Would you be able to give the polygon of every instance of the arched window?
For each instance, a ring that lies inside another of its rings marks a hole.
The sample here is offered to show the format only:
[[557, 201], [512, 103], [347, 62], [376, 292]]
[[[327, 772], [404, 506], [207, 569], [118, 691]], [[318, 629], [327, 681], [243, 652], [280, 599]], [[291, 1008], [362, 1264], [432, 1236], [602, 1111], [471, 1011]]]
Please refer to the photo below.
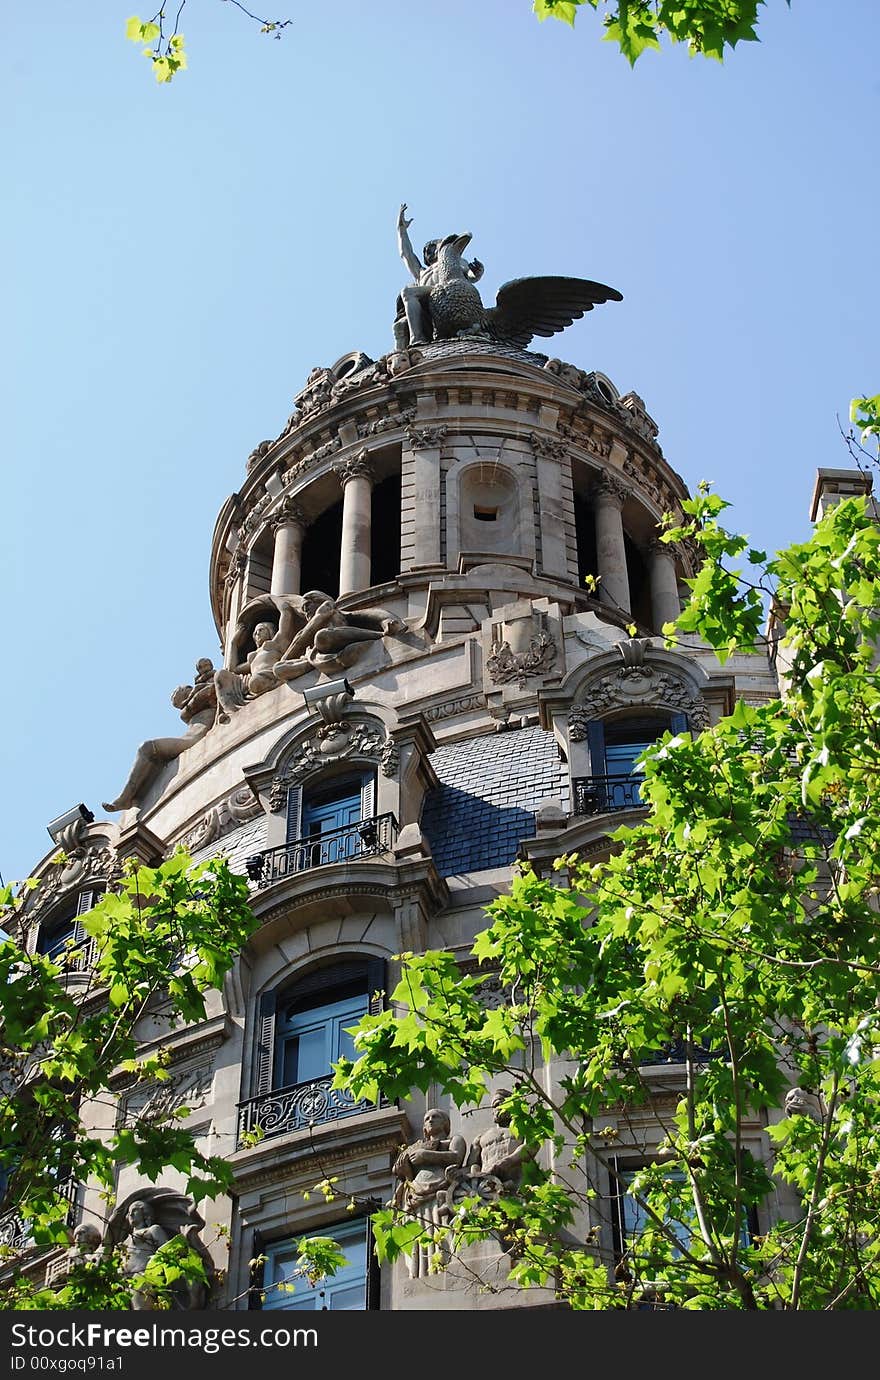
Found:
[[590, 815], [639, 806], [643, 776], [636, 766], [639, 757], [668, 730], [675, 733], [687, 731], [687, 717], [683, 714], [659, 710], [607, 720], [593, 720], [587, 726], [587, 738], [590, 757], [591, 775], [573, 780], [575, 814]]
[[103, 888], [93, 887], [80, 892], [78, 896], [71, 898], [40, 924], [35, 951], [56, 963], [68, 958], [68, 966], [82, 967], [86, 960], [87, 939], [80, 917], [92, 909], [102, 894]]
[[342, 1056], [352, 1057], [354, 1049], [349, 1031], [365, 1013], [381, 1011], [386, 968], [382, 959], [349, 959], [320, 968], [289, 984], [264, 994], [259, 1006], [254, 1096], [240, 1105], [239, 1139], [257, 1131], [263, 1137], [284, 1134], [372, 1109], [373, 1103], [357, 1102], [332, 1086], [332, 1065]]

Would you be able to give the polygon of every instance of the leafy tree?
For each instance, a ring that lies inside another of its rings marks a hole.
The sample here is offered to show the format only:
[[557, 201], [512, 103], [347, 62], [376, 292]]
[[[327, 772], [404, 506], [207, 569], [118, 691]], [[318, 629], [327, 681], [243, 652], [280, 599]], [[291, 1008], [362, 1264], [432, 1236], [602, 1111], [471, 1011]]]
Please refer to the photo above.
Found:
[[[126, 38], [141, 45], [143, 55], [150, 60], [155, 78], [160, 84], [169, 83], [177, 72], [185, 70], [188, 65], [184, 36], [179, 27], [187, 0], [177, 0], [176, 4], [170, 7], [163, 3], [151, 19], [144, 21], [138, 16], [132, 16], [126, 22]], [[259, 25], [261, 33], [280, 39], [283, 31], [292, 21], [288, 19], [263, 19], [249, 10], [238, 0], [223, 0], [230, 3], [245, 16]], [[175, 15], [169, 24], [171, 11]]]
[[[540, 20], [556, 18], [573, 27], [580, 8], [586, 6], [602, 14], [606, 39], [616, 43], [632, 65], [646, 49], [659, 49], [664, 36], [675, 43], [686, 43], [690, 52], [723, 61], [726, 50], [743, 41], [756, 41], [759, 10], [766, 0], [533, 0], [533, 10]], [[149, 21], [134, 15], [126, 21], [126, 37], [142, 46], [143, 55], [150, 60], [157, 82], [167, 83], [188, 66], [185, 44], [179, 25], [187, 0], [179, 0], [170, 8], [163, 3]], [[259, 25], [260, 32], [279, 39], [292, 20], [262, 19], [237, 0], [229, 0], [242, 14]]]
[[690, 52], [723, 61], [726, 50], [743, 41], [757, 41], [756, 30], [759, 12], [765, 0], [534, 0], [533, 9], [541, 21], [551, 16], [573, 26], [580, 9], [585, 6], [602, 13], [606, 39], [616, 43], [632, 65], [646, 49], [660, 49], [663, 36], [675, 43], [686, 43]]
[[[492, 1202], [470, 1200], [437, 1229], [388, 1208], [374, 1218], [378, 1250], [389, 1261], [419, 1241], [434, 1245], [436, 1262], [492, 1237], [509, 1253], [513, 1283], [551, 1285], [572, 1308], [599, 1310], [662, 1304], [687, 1309], [873, 1309], [880, 1306], [880, 1014], [878, 1010], [880, 858], [880, 528], [865, 499], [846, 499], [825, 514], [809, 539], [769, 559], [720, 525], [724, 502], [703, 486], [685, 506], [688, 522], [665, 537], [696, 537], [707, 556], [676, 629], [701, 635], [722, 660], [759, 639], [767, 597], [772, 601], [784, 698], [760, 706], [744, 705], [700, 735], [668, 734], [643, 758], [645, 821], [613, 834], [610, 858], [593, 866], [573, 855], [557, 860], [555, 879], [521, 866], [509, 892], [488, 906], [489, 924], [472, 946], [483, 973], [464, 976], [449, 952], [401, 955], [401, 978], [384, 1013], [362, 1019], [356, 1038], [357, 1060], [340, 1064], [336, 1082], [357, 1097], [408, 1097], [412, 1088], [440, 1088], [460, 1107], [478, 1104], [491, 1084], [504, 1083], [513, 1128], [535, 1155], [520, 1193]], [[618, 1157], [620, 1126], [605, 1114], [642, 1108], [657, 1117], [656, 1151], [631, 1180]], [[609, 1179], [627, 1193], [635, 1229], [620, 1244], [616, 1268], [594, 1230]], [[880, 436], [880, 397], [856, 399], [849, 442], [859, 457]], [[673, 1051], [681, 1074], [671, 1111], [659, 1100], [650, 1066]], [[507, 1005], [487, 1011], [478, 992], [488, 970], [508, 991]], [[759, 1234], [755, 1215], [777, 1191], [784, 1210]], [[773, 1158], [753, 1152], [763, 1117]]]
[[[196, 1201], [226, 1191], [232, 1177], [225, 1159], [202, 1154], [189, 1131], [175, 1122], [187, 1111], [137, 1115], [118, 1125], [111, 1076], [122, 1071], [141, 1083], [169, 1078], [167, 1052], [139, 1058], [137, 1028], [145, 1013], [159, 1006], [175, 1021], [196, 1022], [205, 1017], [205, 995], [220, 984], [255, 925], [248, 903], [247, 880], [231, 873], [224, 859], [194, 866], [182, 850], [158, 868], [136, 867], [81, 920], [87, 940], [70, 943], [55, 957], [28, 951], [16, 937], [0, 942], [0, 1168], [5, 1184], [1, 1210], [20, 1219], [22, 1235], [38, 1245], [69, 1242], [70, 1188], [78, 1184], [101, 1185], [109, 1201], [117, 1169], [127, 1165], [152, 1182], [169, 1166], [186, 1176], [186, 1191]], [[128, 1308], [131, 1285], [149, 1287], [161, 1301], [181, 1281], [203, 1278], [203, 1265], [181, 1236], [158, 1248], [143, 1277], [123, 1282], [115, 1255], [76, 1265], [60, 1289], [35, 1291], [25, 1277], [0, 1294], [0, 1308]], [[20, 933], [22, 897], [8, 886], [0, 892], [3, 926], [10, 934]], [[23, 1254], [4, 1246], [0, 1265], [7, 1276], [22, 1264]]]

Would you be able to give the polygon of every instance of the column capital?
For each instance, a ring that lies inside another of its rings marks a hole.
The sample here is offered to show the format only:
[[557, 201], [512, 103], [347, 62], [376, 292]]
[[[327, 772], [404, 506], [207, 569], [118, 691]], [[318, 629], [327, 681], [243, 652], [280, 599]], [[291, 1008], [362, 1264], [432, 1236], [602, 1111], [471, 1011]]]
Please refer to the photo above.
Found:
[[645, 549], [645, 554], [652, 559], [658, 557], [667, 559], [674, 563], [681, 556], [680, 548], [677, 543], [671, 543], [662, 541], [659, 535], [655, 535], [649, 539]]
[[275, 533], [282, 527], [292, 526], [307, 527], [308, 521], [302, 507], [292, 497], [286, 497], [270, 519], [270, 524]]
[[632, 494], [632, 490], [617, 476], [604, 472], [593, 486], [593, 493], [600, 502], [606, 505], [622, 509], [623, 505]]
[[354, 479], [362, 478], [367, 479], [371, 484], [374, 480], [374, 475], [370, 460], [368, 451], [364, 449], [344, 462], [332, 467], [343, 488]]
[[416, 450], [421, 449], [436, 449], [440, 448], [448, 432], [448, 427], [444, 425], [422, 427], [408, 427], [406, 431], [407, 443], [410, 449]]

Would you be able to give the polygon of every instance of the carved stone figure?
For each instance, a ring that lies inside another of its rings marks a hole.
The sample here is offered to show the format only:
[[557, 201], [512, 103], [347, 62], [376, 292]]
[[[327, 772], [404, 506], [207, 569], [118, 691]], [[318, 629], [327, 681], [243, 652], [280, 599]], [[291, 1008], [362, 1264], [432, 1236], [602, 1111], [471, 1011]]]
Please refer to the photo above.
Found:
[[[424, 265], [420, 262], [413, 249], [407, 230], [412, 221], [404, 216], [407, 208], [405, 202], [400, 208], [397, 225], [399, 253], [415, 282], [403, 288], [398, 300], [394, 331], [397, 352], [429, 342], [435, 333], [435, 325], [431, 305], [431, 293], [439, 287], [437, 256], [438, 240], [430, 240], [423, 249]], [[466, 300], [469, 292], [474, 294], [477, 309], [482, 309], [479, 294], [472, 285], [483, 275], [483, 265], [477, 260], [460, 263], [461, 294]]]
[[273, 668], [277, 681], [289, 681], [310, 670], [317, 669], [330, 673], [347, 668], [356, 658], [365, 642], [374, 641], [384, 636], [405, 631], [407, 626], [402, 620], [382, 609], [373, 609], [342, 612], [332, 597], [320, 591], [309, 591], [300, 598], [301, 613], [305, 621], [302, 628], [291, 641], [283, 657]]
[[525, 348], [535, 335], [550, 337], [599, 304], [622, 299], [622, 294], [608, 286], [588, 280], [566, 277], [533, 277], [513, 280], [500, 287], [494, 308], [485, 309], [475, 284], [484, 271], [479, 260], [466, 261], [463, 256], [472, 234], [451, 234], [425, 245], [423, 266], [414, 253], [407, 232], [412, 220], [405, 217], [406, 204], [402, 204], [398, 217], [398, 250], [416, 281], [400, 294], [394, 332], [398, 351], [412, 345], [482, 333], [497, 341]]
[[[214, 1270], [211, 1258], [199, 1235], [204, 1222], [189, 1198], [172, 1190], [148, 1188], [116, 1209], [109, 1220], [104, 1240], [106, 1246], [124, 1245], [125, 1256], [123, 1270], [125, 1276], [131, 1278], [143, 1272], [159, 1247], [179, 1233], [201, 1258], [209, 1285], [182, 1283], [172, 1294], [172, 1306], [177, 1309], [196, 1310], [204, 1309], [214, 1280]], [[132, 1309], [138, 1311], [153, 1311], [157, 1305], [156, 1296], [148, 1289], [133, 1289], [131, 1296]]]
[[[448, 1219], [446, 1191], [450, 1181], [448, 1176], [462, 1167], [467, 1153], [466, 1142], [461, 1135], [451, 1133], [450, 1117], [443, 1109], [430, 1108], [424, 1114], [422, 1137], [400, 1152], [393, 1167], [393, 1174], [398, 1181], [392, 1199], [393, 1206], [428, 1225], [439, 1226]], [[429, 1273], [433, 1254], [432, 1250], [416, 1246], [407, 1262], [411, 1277], [423, 1277]]]
[[820, 1099], [815, 1093], [797, 1086], [793, 1086], [786, 1093], [783, 1106], [784, 1114], [789, 1117], [797, 1115], [806, 1116], [818, 1122], [823, 1121], [823, 1113]]
[[523, 1163], [531, 1157], [531, 1151], [509, 1130], [511, 1114], [502, 1106], [509, 1095], [507, 1090], [499, 1089], [490, 1100], [494, 1115], [494, 1124], [476, 1137], [469, 1150], [465, 1167], [469, 1175], [490, 1175], [499, 1181], [503, 1190], [509, 1193], [518, 1189], [521, 1178]]
[[[123, 1271], [126, 1277], [132, 1277], [141, 1273], [160, 1246], [171, 1239], [171, 1233], [155, 1221], [152, 1210], [146, 1202], [137, 1199], [129, 1204], [126, 1218], [128, 1233]], [[131, 1295], [132, 1309], [138, 1311], [152, 1310], [155, 1306], [155, 1297], [147, 1290], [133, 1289]]]
[[462, 1136], [451, 1133], [451, 1123], [448, 1114], [440, 1108], [430, 1108], [424, 1114], [422, 1137], [400, 1152], [393, 1167], [393, 1174], [399, 1181], [394, 1193], [393, 1204], [407, 1211], [419, 1210], [431, 1202], [438, 1190], [445, 1186], [447, 1167], [460, 1167], [464, 1162], [468, 1148]]
[[75, 1229], [73, 1235], [73, 1242], [65, 1255], [65, 1265], [66, 1269], [83, 1261], [96, 1259], [100, 1252], [102, 1244], [102, 1234], [96, 1225], [88, 1223], [81, 1223]]
[[[292, 599], [266, 596], [278, 610], [279, 618], [277, 630], [271, 622], [260, 621], [253, 630], [254, 648], [243, 661], [232, 668], [224, 668], [215, 672], [214, 679], [218, 709], [218, 722], [229, 722], [230, 715], [242, 707], [246, 701], [276, 687], [281, 682], [274, 672], [277, 664], [289, 650], [301, 616]], [[236, 628], [233, 647], [237, 648], [247, 626], [240, 621]]]
[[113, 802], [102, 802], [104, 809], [112, 812], [133, 807], [141, 802], [147, 789], [163, 766], [205, 736], [215, 720], [217, 697], [214, 683], [215, 673], [212, 661], [204, 657], [196, 663], [195, 684], [177, 687], [171, 697], [172, 704], [180, 711], [180, 717], [187, 725], [187, 731], [182, 737], [147, 740], [139, 746], [130, 774], [121, 792]]

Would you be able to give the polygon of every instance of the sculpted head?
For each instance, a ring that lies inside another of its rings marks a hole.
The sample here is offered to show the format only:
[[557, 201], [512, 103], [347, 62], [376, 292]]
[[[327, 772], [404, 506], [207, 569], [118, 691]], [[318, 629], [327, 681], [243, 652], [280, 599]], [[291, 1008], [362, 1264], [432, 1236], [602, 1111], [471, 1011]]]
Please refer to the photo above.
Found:
[[433, 1139], [449, 1136], [451, 1128], [450, 1116], [442, 1109], [431, 1108], [426, 1111], [423, 1120], [423, 1134], [426, 1139]]
[[196, 672], [199, 677], [207, 677], [212, 675], [214, 671], [213, 661], [209, 658], [200, 658], [196, 664]]
[[127, 1211], [127, 1218], [129, 1226], [133, 1229], [142, 1228], [153, 1224], [153, 1213], [148, 1204], [142, 1200], [133, 1200], [130, 1204]]
[[95, 1225], [87, 1223], [82, 1223], [75, 1230], [73, 1234], [73, 1242], [75, 1247], [82, 1252], [89, 1252], [97, 1250], [101, 1244], [101, 1233]]
[[496, 1124], [504, 1127], [510, 1124], [511, 1116], [510, 1112], [504, 1109], [502, 1105], [510, 1095], [509, 1090], [505, 1089], [499, 1089], [493, 1095], [491, 1101], [491, 1106], [493, 1110]]
[[333, 602], [330, 596], [321, 591], [313, 590], [301, 595], [301, 604], [302, 610], [306, 617], [311, 617], [324, 602]]
[[273, 625], [267, 622], [259, 622], [254, 629], [253, 635], [256, 646], [259, 647], [274, 636], [274, 629]]
[[423, 251], [423, 260], [425, 265], [429, 266], [437, 259], [438, 239], [431, 239], [425, 245]]

